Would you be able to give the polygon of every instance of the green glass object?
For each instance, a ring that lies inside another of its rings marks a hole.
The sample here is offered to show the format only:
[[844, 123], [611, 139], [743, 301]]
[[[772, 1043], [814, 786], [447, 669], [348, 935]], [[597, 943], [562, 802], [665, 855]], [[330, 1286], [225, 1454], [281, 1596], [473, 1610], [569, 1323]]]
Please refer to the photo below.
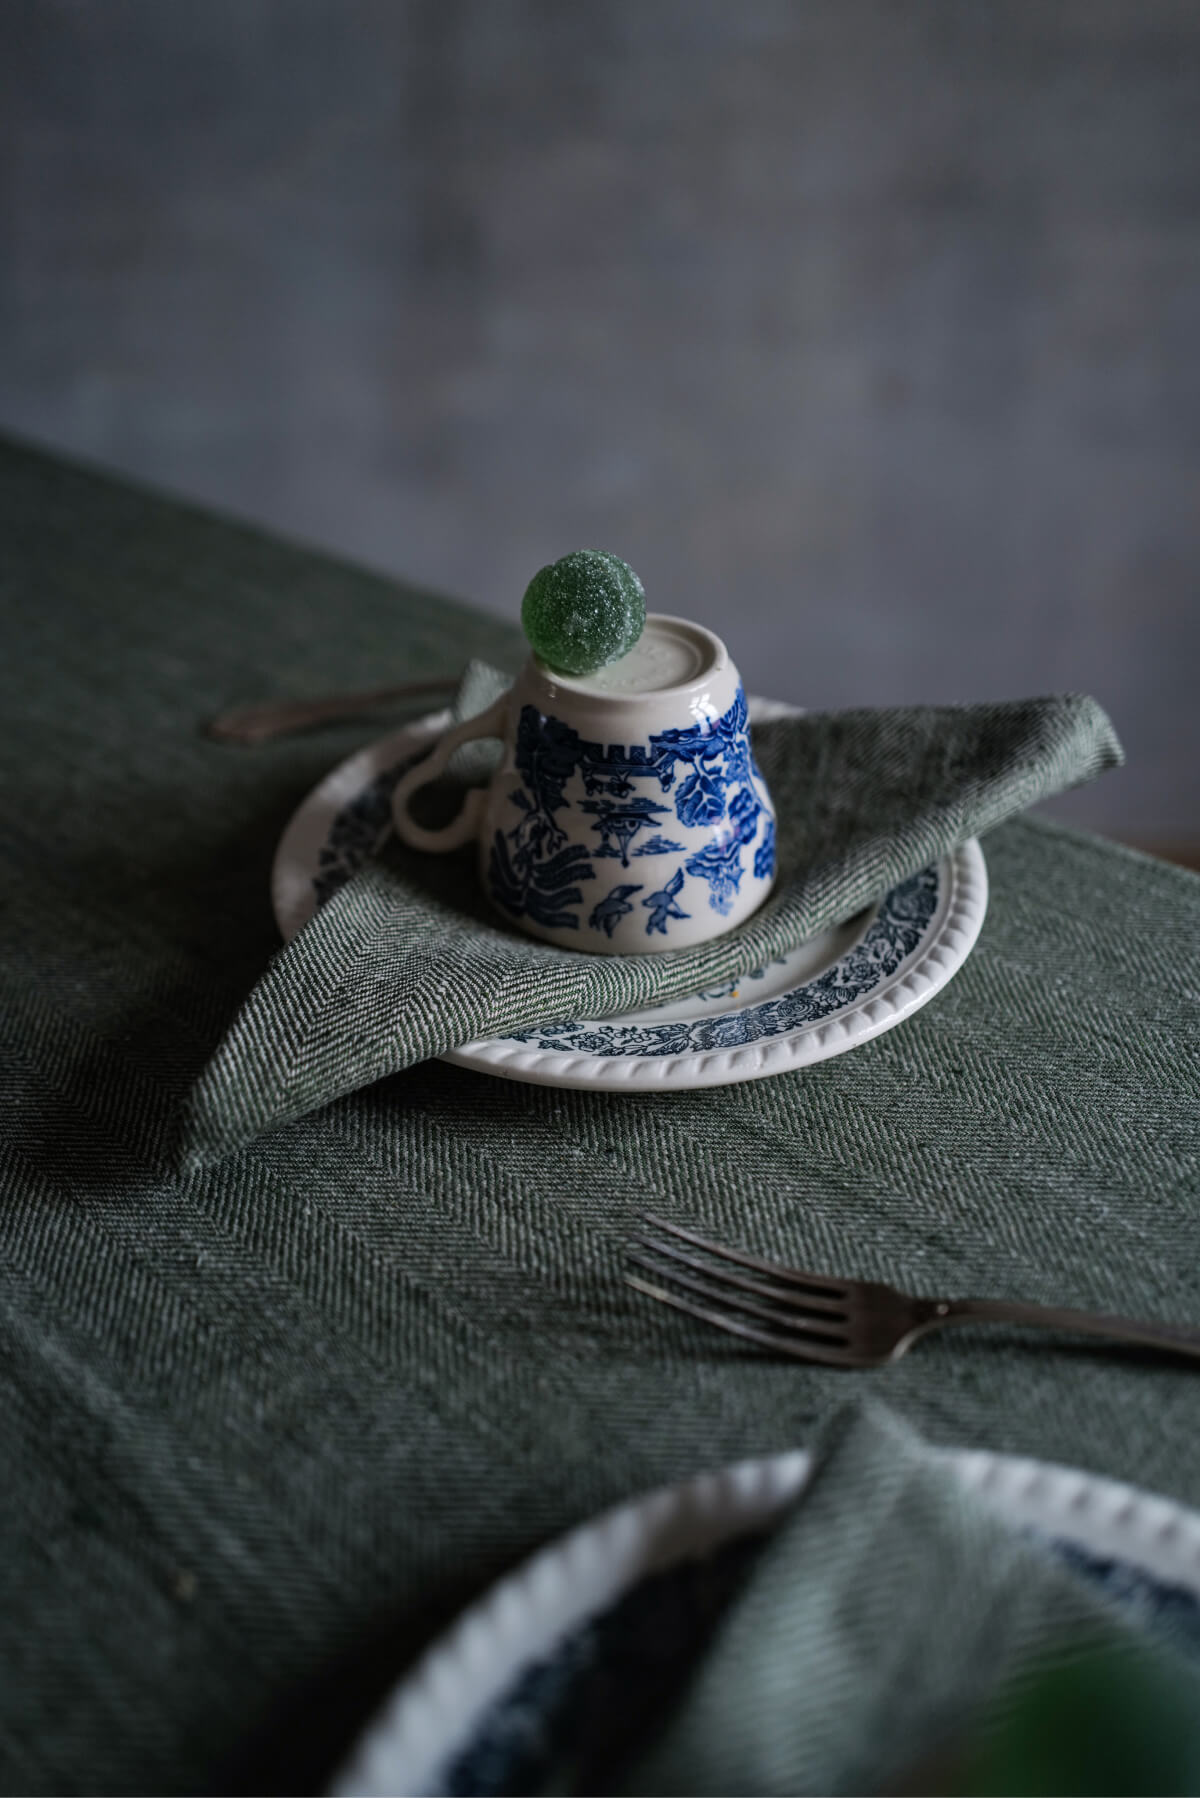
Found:
[[522, 626], [534, 652], [548, 668], [570, 675], [586, 675], [624, 656], [639, 641], [645, 622], [645, 592], [637, 575], [624, 561], [607, 552], [586, 549], [573, 552], [539, 570], [527, 586], [522, 605]]
[[940, 1770], [933, 1766], [921, 1769], [917, 1783], [903, 1788], [926, 1793], [952, 1793], [958, 1798], [1084, 1798], [1101, 1793], [1166, 1797], [1200, 1792], [1200, 1719], [1197, 1715], [1195, 1678], [1190, 1669], [1149, 1639], [1122, 1639], [1115, 1633], [1089, 1646], [1060, 1644], [1060, 1657], [1035, 1664], [1005, 1686], [975, 1718], [960, 1755], [949, 1754]]

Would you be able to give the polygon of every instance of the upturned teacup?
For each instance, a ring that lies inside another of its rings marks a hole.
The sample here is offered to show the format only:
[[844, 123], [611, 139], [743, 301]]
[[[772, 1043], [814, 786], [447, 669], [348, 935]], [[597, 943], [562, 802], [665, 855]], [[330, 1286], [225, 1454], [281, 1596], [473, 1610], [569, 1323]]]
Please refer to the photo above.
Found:
[[[690, 946], [725, 932], [754, 912], [770, 891], [775, 873], [775, 814], [751, 749], [745, 695], [736, 669], [719, 637], [693, 622], [651, 613], [633, 651], [587, 676], [564, 676], [532, 656], [510, 689], [482, 714], [446, 731], [429, 755], [401, 779], [392, 798], [396, 831], [403, 841], [421, 850], [445, 851], [478, 839], [482, 882], [494, 906], [524, 931], [559, 946], [607, 954], [645, 953]], [[500, 738], [504, 755], [488, 786], [467, 791], [460, 814], [440, 830], [419, 826], [408, 810], [413, 793], [439, 776], [458, 746], [480, 736]]]

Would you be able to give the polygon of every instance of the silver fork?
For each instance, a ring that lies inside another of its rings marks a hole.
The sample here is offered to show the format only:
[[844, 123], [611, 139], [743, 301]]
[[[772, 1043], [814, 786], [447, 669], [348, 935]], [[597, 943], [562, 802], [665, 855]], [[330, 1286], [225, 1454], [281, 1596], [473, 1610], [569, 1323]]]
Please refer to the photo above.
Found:
[[829, 1276], [773, 1263], [707, 1239], [666, 1220], [650, 1216], [626, 1252], [633, 1264], [657, 1276], [657, 1284], [626, 1271], [628, 1285], [659, 1301], [766, 1348], [797, 1359], [842, 1367], [871, 1367], [898, 1359], [920, 1336], [950, 1324], [995, 1322], [1067, 1331], [1200, 1359], [1200, 1329], [1027, 1303], [981, 1299], [954, 1300], [912, 1297], [885, 1283]]

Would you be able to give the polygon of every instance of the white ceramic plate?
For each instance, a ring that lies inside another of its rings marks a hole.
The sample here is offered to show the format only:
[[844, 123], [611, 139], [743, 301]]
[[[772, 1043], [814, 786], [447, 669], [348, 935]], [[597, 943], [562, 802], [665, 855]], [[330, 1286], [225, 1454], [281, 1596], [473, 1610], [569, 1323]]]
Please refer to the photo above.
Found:
[[[821, 933], [786, 957], [730, 985], [648, 1010], [600, 1020], [572, 1020], [510, 1036], [475, 1041], [445, 1055], [445, 1060], [509, 1079], [555, 1086], [626, 1091], [694, 1088], [730, 1084], [780, 1073], [843, 1053], [898, 1024], [929, 1001], [962, 965], [977, 940], [987, 906], [987, 874], [981, 848], [973, 839], [842, 926]], [[336, 767], [302, 803], [281, 837], [272, 874], [272, 900], [279, 929], [289, 940], [322, 902], [376, 849], [390, 831], [390, 795], [401, 771], [451, 720], [443, 710], [371, 745]], [[791, 709], [752, 699], [751, 717], [760, 721]]]
[[[799, 1451], [735, 1465], [644, 1496], [580, 1527], [534, 1556], [476, 1604], [430, 1649], [379, 1712], [331, 1789], [338, 1798], [357, 1798], [476, 1789], [464, 1775], [468, 1753], [475, 1768], [495, 1769], [498, 1742], [512, 1744], [515, 1687], [526, 1687], [516, 1725], [536, 1733], [538, 1699], [528, 1691], [530, 1673], [569, 1656], [572, 1639], [650, 1577], [700, 1559], [733, 1540], [767, 1530], [801, 1493], [810, 1475], [811, 1457]], [[1138, 1604], [1141, 1614], [1162, 1606], [1200, 1647], [1200, 1513], [1118, 1482], [1036, 1461], [976, 1451], [942, 1451], [948, 1470], [1009, 1524], [1038, 1533], [1116, 1599]]]

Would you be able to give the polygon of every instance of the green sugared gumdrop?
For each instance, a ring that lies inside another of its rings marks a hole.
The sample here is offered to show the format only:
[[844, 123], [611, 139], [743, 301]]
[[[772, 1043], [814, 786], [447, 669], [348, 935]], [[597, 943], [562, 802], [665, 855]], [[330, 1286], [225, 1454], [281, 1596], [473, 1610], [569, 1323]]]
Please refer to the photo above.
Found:
[[537, 656], [551, 669], [571, 675], [586, 675], [622, 657], [637, 643], [645, 623], [645, 594], [637, 574], [620, 558], [599, 550], [578, 550], [539, 570], [527, 587], [522, 604], [522, 627]]

